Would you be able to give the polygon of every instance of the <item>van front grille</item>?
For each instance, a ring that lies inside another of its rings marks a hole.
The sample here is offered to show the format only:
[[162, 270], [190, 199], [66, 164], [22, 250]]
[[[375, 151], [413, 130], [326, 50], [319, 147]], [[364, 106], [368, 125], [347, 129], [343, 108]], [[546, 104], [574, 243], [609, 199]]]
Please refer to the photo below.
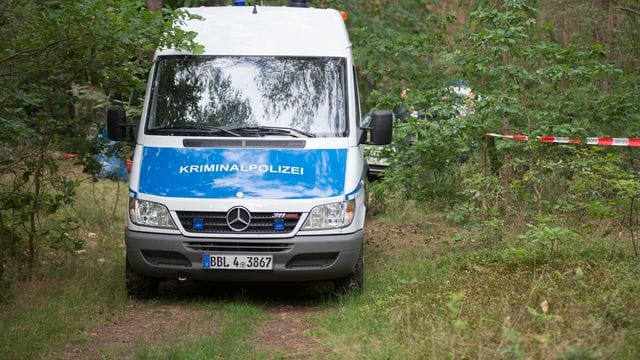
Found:
[[[267, 212], [251, 213], [251, 219], [250, 224], [244, 231], [235, 231], [230, 228], [227, 223], [227, 212], [200, 212], [178, 211], [177, 214], [182, 225], [186, 231], [196, 233], [214, 233], [221, 234], [239, 233], [268, 234], [280, 233], [284, 234], [292, 232], [295, 228], [301, 216], [301, 213], [279, 213]], [[275, 225], [277, 221], [284, 222], [284, 226], [279, 230]], [[199, 230], [193, 227], [197, 223], [202, 224]]]
[[186, 242], [185, 245], [188, 249], [196, 251], [209, 252], [281, 252], [289, 250], [294, 246], [290, 243], [266, 243], [258, 242], [260, 243], [252, 242], [198, 242], [194, 241], [192, 242]]

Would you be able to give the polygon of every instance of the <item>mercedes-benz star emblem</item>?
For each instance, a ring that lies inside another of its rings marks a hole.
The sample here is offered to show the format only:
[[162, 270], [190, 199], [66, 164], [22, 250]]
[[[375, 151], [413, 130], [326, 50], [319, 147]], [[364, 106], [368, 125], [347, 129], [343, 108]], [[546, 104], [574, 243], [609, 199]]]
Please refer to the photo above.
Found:
[[249, 226], [251, 222], [251, 216], [249, 210], [243, 207], [237, 206], [232, 208], [227, 212], [226, 221], [229, 228], [234, 231], [239, 232], [246, 230]]

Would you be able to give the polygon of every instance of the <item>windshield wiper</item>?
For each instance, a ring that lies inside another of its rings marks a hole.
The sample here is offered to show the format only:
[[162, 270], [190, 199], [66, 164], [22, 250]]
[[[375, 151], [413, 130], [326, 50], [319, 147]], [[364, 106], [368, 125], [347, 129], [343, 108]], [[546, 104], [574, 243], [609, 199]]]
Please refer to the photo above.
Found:
[[214, 126], [196, 125], [184, 125], [186, 126], [172, 127], [162, 127], [150, 129], [149, 128], [148, 133], [152, 134], [154, 133], [171, 134], [223, 134], [227, 136], [239, 137], [242, 136], [233, 131], [229, 130], [219, 127]]
[[231, 131], [241, 134], [245, 133], [252, 134], [257, 136], [274, 135], [289, 135], [295, 137], [316, 137], [315, 134], [296, 129], [285, 127], [277, 127], [259, 126], [254, 127], [240, 127], [231, 129]]

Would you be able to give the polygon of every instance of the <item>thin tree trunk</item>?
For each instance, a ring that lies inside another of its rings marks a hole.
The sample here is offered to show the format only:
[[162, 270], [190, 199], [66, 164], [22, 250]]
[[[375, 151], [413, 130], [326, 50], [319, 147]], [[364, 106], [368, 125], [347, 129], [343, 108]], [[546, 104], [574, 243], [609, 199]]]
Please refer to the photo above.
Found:
[[486, 137], [487, 145], [487, 153], [489, 160], [489, 173], [497, 177], [502, 166], [498, 157], [497, 150], [496, 141], [495, 143], [495, 138], [491, 137]]
[[117, 188], [114, 206], [112, 211], [110, 224], [111, 223], [112, 225], [115, 218], [116, 212], [118, 207], [120, 188], [120, 181], [122, 181], [118, 178], [119, 179], [116, 179]]
[[162, 9], [163, 5], [163, 0], [146, 0], [147, 9], [150, 11], [159, 11]]
[[482, 177], [485, 178], [487, 177], [487, 156], [486, 143], [486, 139], [487, 137], [485, 135], [485, 141], [481, 141], [480, 144], [480, 154], [482, 165]]
[[569, 32], [571, 28], [571, 25], [568, 18], [566, 16], [563, 22], [563, 40], [562, 38], [563, 47], [567, 47], [570, 41], [570, 34]]
[[635, 229], [634, 218], [635, 218], [634, 213], [635, 201], [635, 197], [631, 197], [630, 205], [629, 218], [629, 225], [631, 237], [634, 253], [636, 258], [639, 258], [638, 248], [636, 243], [635, 234], [634, 227]]
[[1, 213], [0, 216], [0, 290], [4, 280], [4, 256], [5, 252], [8, 247], [9, 238], [9, 234], [5, 234], [5, 227], [3, 218]]
[[[501, 185], [502, 189], [502, 211], [504, 215], [506, 215], [510, 200], [509, 192], [510, 188], [511, 162], [509, 154], [505, 153], [503, 162], [502, 173]], [[503, 122], [503, 134], [508, 134], [509, 130], [510, 122], [509, 117], [504, 117]]]
[[42, 164], [44, 160], [44, 155], [46, 150], [43, 149], [38, 157], [38, 164], [34, 173], [34, 187], [32, 207], [29, 216], [29, 224], [28, 245], [29, 249], [28, 258], [28, 280], [32, 280], [33, 267], [35, 260], [35, 246], [37, 213], [40, 205], [41, 180], [42, 172]]
[[[147, 9], [150, 11], [157, 11], [157, 12], [161, 11], [161, 10], [163, 6], [163, 0], [146, 0]], [[151, 62], [152, 60], [153, 62], [155, 50], [150, 50], [148, 51], [147, 52], [147, 57]]]

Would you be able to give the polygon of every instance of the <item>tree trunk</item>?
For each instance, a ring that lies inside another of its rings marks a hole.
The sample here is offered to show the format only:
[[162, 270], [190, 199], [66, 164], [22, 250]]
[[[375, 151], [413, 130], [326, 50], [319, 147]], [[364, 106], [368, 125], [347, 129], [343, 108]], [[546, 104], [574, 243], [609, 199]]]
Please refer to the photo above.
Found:
[[150, 11], [159, 11], [162, 9], [163, 5], [163, 0], [146, 0], [147, 9]]
[[489, 160], [489, 173], [494, 176], [498, 176], [502, 165], [500, 161], [498, 156], [496, 143], [495, 138], [491, 137], [486, 137], [487, 147], [487, 153]]
[[[510, 186], [511, 165], [511, 161], [509, 153], [505, 153], [503, 160], [502, 175], [501, 183], [502, 191], [502, 209], [503, 215], [506, 215], [509, 206], [510, 198], [509, 194]], [[503, 122], [503, 134], [508, 134], [509, 132], [510, 122], [509, 117], [504, 117]]]
[[4, 280], [4, 255], [7, 248], [8, 248], [9, 234], [5, 234], [5, 227], [2, 215], [0, 212], [0, 290], [1, 292]]
[[[161, 11], [161, 10], [163, 6], [163, 0], [146, 0], [147, 9], [150, 11]], [[147, 58], [151, 61], [153, 61], [155, 51], [150, 49], [147, 53]]]
[[39, 211], [41, 191], [41, 185], [44, 157], [45, 148], [41, 150], [41, 152], [38, 157], [38, 164], [34, 173], [33, 184], [34, 184], [33, 199], [32, 206], [30, 210], [29, 219], [28, 248], [28, 280], [32, 280], [33, 267], [35, 260], [35, 244], [37, 228], [37, 212]]

